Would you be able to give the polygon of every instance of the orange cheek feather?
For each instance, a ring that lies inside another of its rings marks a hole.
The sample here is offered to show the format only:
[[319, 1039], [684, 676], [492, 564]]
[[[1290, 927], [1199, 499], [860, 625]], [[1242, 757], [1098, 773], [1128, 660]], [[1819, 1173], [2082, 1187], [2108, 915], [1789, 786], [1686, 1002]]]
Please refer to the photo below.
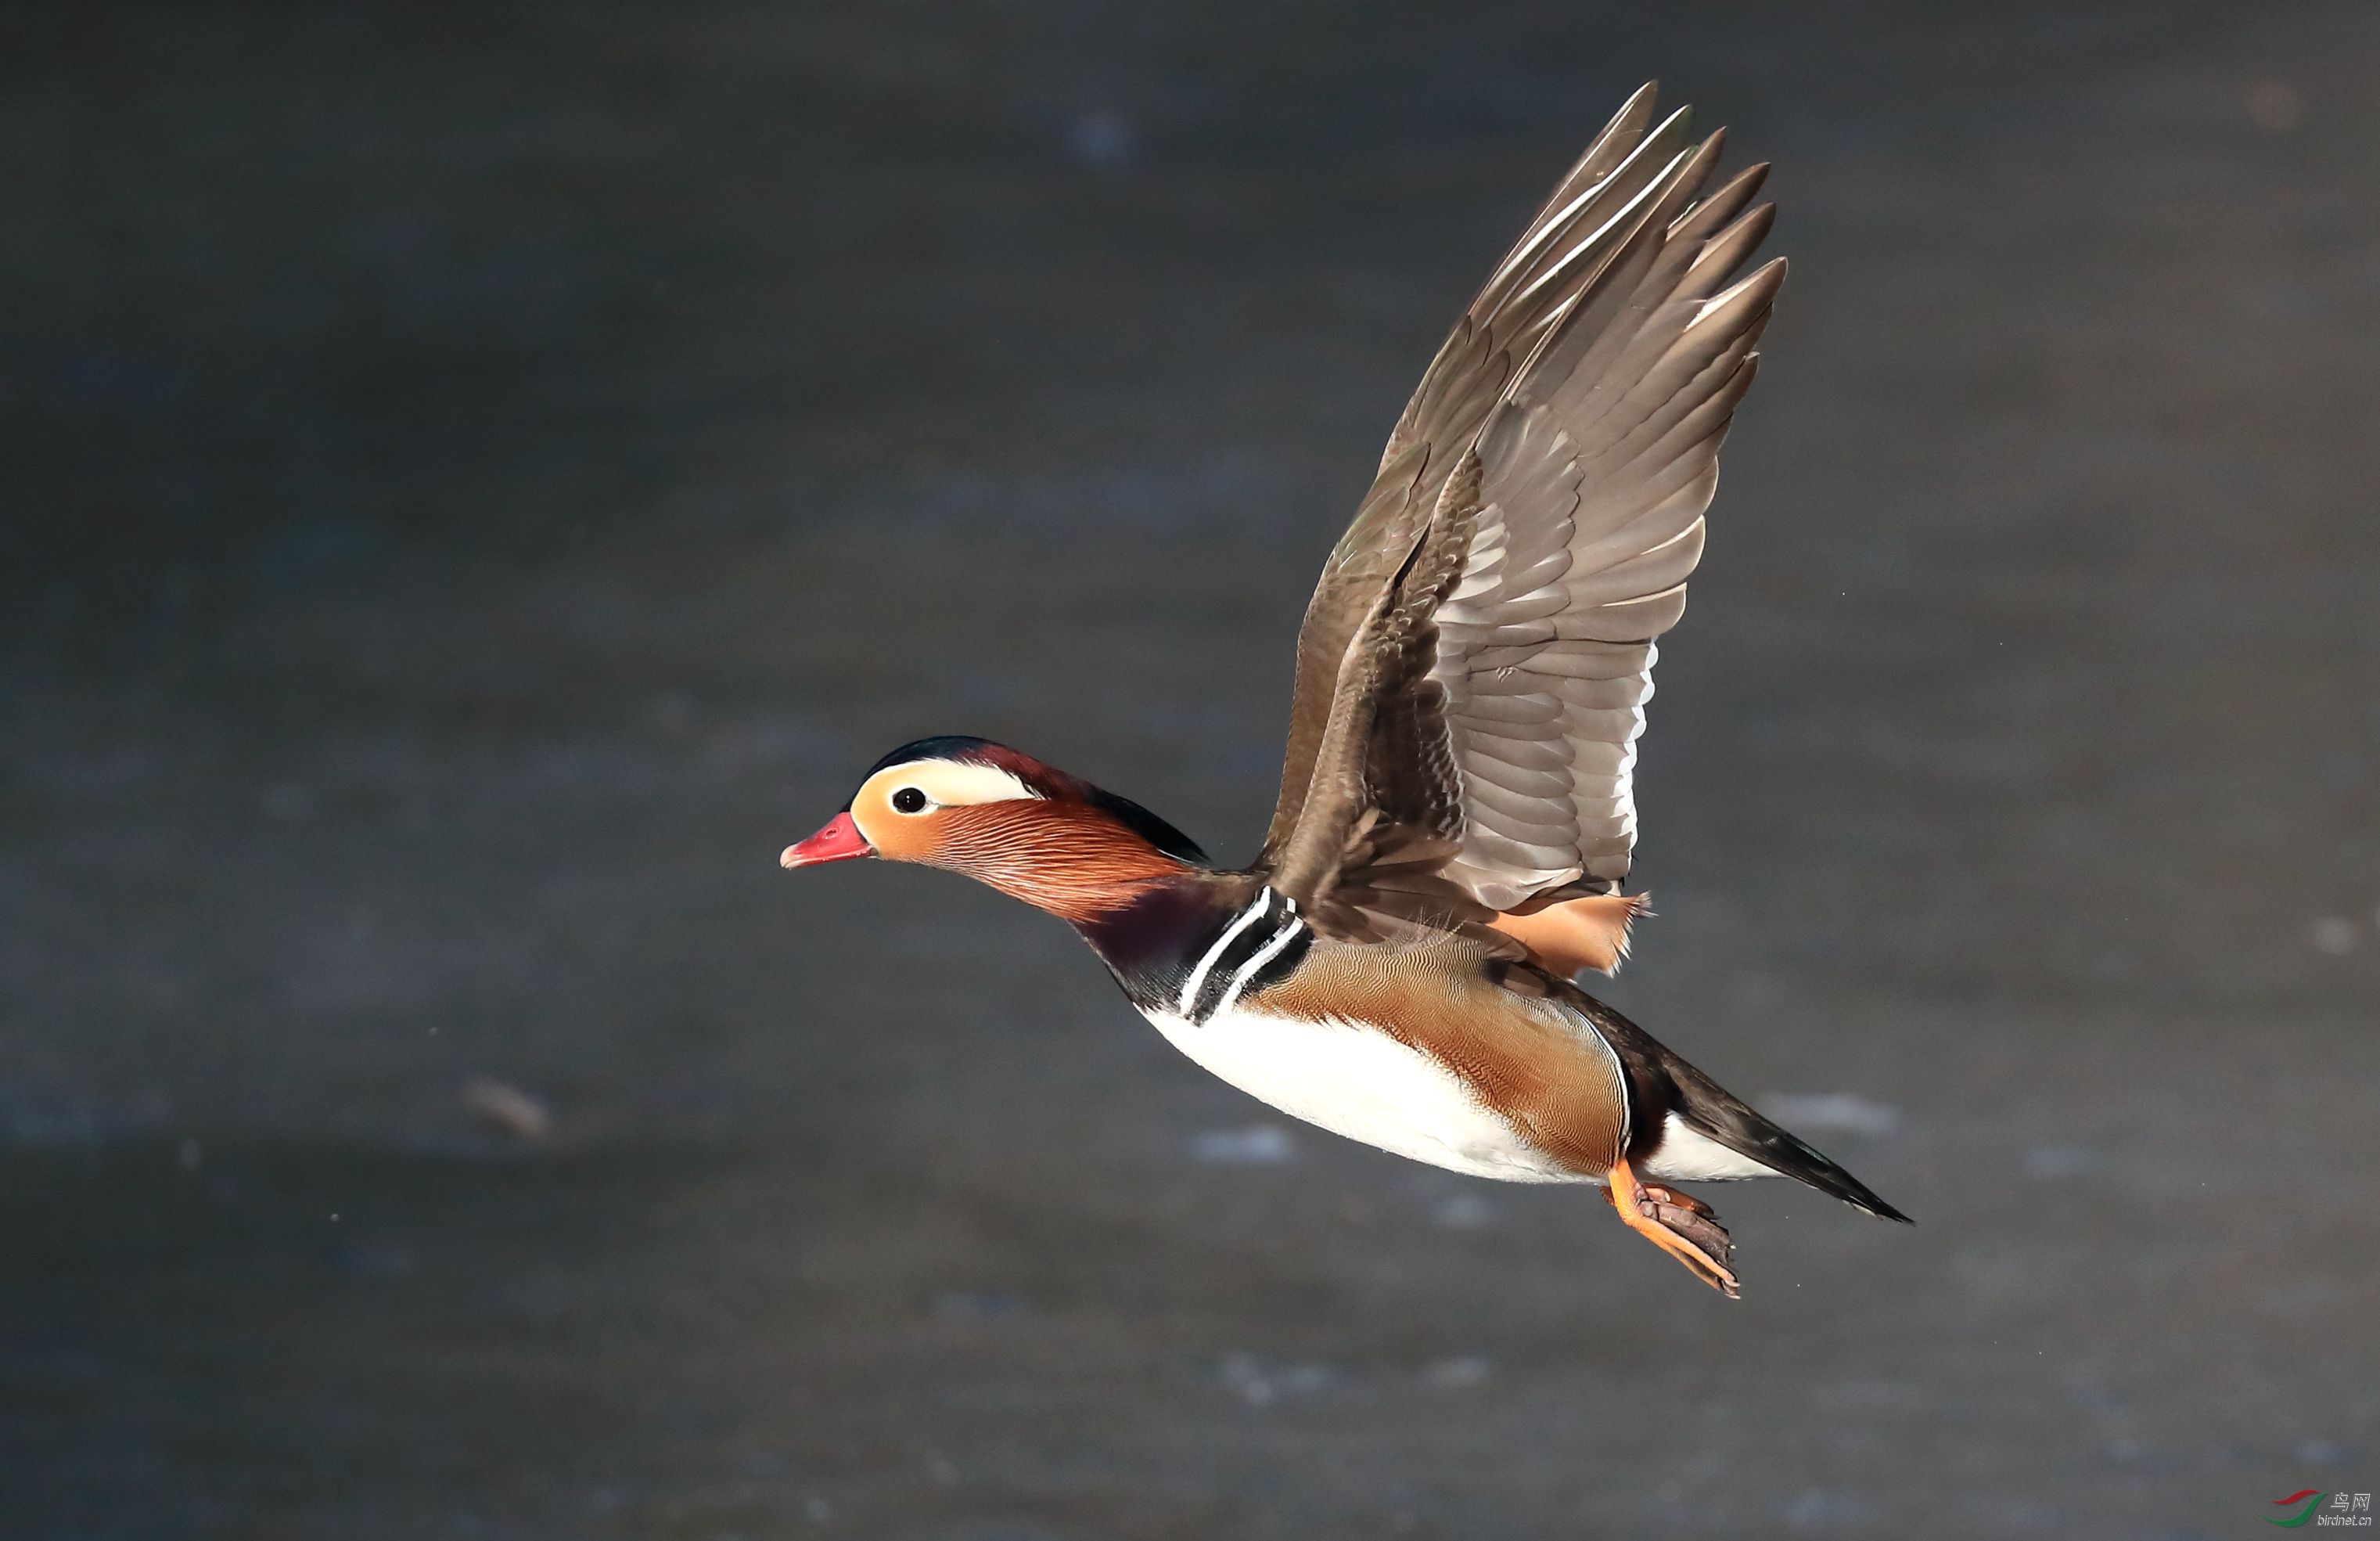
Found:
[[870, 800], [871, 805], [863, 809], [856, 801], [853, 809], [858, 826], [880, 856], [894, 861], [931, 862], [942, 841], [940, 826], [946, 818], [949, 811], [936, 810], [917, 814], [901, 814], [881, 804], [880, 800]]
[[1050, 802], [1017, 801], [943, 811], [934, 850], [917, 858], [965, 874], [1018, 899], [1071, 921], [1083, 922], [1129, 900], [1145, 883], [1183, 873], [1185, 866], [1104, 816]]

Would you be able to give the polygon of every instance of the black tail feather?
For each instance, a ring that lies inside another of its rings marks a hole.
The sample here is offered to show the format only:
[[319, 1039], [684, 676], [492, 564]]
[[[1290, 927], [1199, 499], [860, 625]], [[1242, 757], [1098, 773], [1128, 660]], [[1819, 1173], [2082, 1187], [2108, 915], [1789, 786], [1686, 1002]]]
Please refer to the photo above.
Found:
[[1913, 1225], [1910, 1217], [1888, 1203], [1835, 1161], [1717, 1085], [1692, 1066], [1671, 1055], [1670, 1078], [1678, 1092], [1674, 1109], [1688, 1126], [1730, 1149], [1877, 1217]]
[[[1641, 1106], [1673, 1111], [1691, 1128], [1726, 1148], [1878, 1217], [1912, 1225], [1911, 1218], [1885, 1201], [1839, 1164], [1742, 1101], [1623, 1016], [1581, 991], [1572, 997], [1592, 1009], [1587, 1013], [1627, 1066]], [[1645, 1121], [1658, 1128], [1658, 1117]]]

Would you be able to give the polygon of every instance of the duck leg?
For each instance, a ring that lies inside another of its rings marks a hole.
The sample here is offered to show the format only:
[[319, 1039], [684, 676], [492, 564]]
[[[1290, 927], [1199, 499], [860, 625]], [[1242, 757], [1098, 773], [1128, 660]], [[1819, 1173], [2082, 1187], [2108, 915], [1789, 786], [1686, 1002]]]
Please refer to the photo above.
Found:
[[1726, 1230], [1717, 1223], [1712, 1208], [1699, 1200], [1658, 1184], [1646, 1185], [1638, 1180], [1624, 1158], [1609, 1171], [1605, 1195], [1623, 1222], [1678, 1260], [1688, 1270], [1731, 1300], [1740, 1297], [1738, 1280], [1729, 1266], [1733, 1247]]

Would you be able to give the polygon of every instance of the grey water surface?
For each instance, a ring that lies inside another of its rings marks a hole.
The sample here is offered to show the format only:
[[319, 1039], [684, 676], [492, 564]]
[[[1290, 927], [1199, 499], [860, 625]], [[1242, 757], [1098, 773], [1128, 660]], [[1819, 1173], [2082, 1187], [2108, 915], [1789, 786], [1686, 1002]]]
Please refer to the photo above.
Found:
[[[2229, 1537], [2300, 1489], [2380, 1490], [2380, 11], [2368, 5], [1091, 5], [10, 7], [0, 27], [0, 1535], [46, 1541], [868, 1537], [990, 1541], [1581, 1536]], [[1734, 436], [1688, 619], [1666, 644], [1639, 782], [1655, 909], [1613, 1000], [1917, 1217], [1896, 1229], [1783, 1184], [1719, 1190], [1746, 1286], [1730, 1305], [1620, 1228], [1588, 1193], [1477, 1184], [1293, 1128], [1176, 1058], [1059, 924], [944, 875], [868, 865], [777, 870], [884, 748], [931, 731], [993, 735], [1154, 806], [1228, 860], [1248, 855], [1269, 806], [1299, 611], [1413, 379], [1533, 203], [1628, 91], [1646, 76], [1731, 128], [1730, 162], [1771, 159], [1791, 277]]]

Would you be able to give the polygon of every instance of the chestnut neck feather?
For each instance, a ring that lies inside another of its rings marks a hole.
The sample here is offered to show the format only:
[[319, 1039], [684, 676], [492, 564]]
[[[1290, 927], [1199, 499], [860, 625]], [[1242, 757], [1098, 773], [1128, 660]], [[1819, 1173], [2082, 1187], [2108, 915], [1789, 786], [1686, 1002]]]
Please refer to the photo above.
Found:
[[1082, 927], [1132, 901], [1151, 886], [1198, 870], [1159, 850], [1143, 836], [1093, 807], [1049, 801], [1016, 800], [951, 811], [946, 838], [932, 861]]

